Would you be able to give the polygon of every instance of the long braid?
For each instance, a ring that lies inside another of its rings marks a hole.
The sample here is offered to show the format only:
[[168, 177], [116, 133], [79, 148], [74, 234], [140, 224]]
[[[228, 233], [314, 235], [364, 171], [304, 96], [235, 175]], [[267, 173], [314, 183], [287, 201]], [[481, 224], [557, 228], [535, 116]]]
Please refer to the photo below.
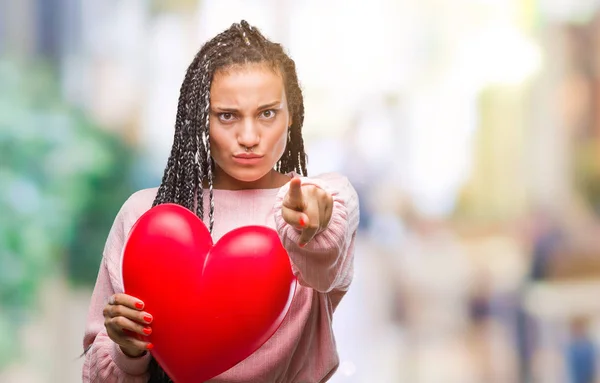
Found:
[[190, 121], [192, 115], [189, 109], [188, 101], [184, 95], [189, 93], [189, 88], [192, 84], [193, 70], [190, 70], [186, 77], [188, 77], [183, 83], [177, 112], [176, 125], [181, 128], [176, 130], [173, 147], [178, 149], [175, 155], [174, 161], [176, 164], [176, 168], [174, 172], [173, 187], [171, 191], [172, 197], [174, 203], [181, 203], [182, 163], [182, 157], [184, 153], [183, 144], [185, 141], [185, 132], [190, 129], [191, 119]]
[[[153, 204], [155, 206], [166, 201], [175, 201], [178, 197], [179, 193], [177, 180], [181, 166], [180, 161], [181, 143], [183, 140], [181, 127], [189, 122], [190, 114], [187, 105], [188, 102], [187, 97], [189, 87], [191, 84], [192, 73], [194, 70], [196, 59], [188, 69], [180, 89], [180, 95], [177, 108], [175, 136], [171, 152], [157, 196]], [[169, 187], [173, 185], [176, 187]]]
[[[195, 205], [195, 211], [197, 216], [202, 218], [204, 215], [203, 205], [197, 203], [198, 199], [197, 194], [202, 192], [201, 187], [197, 187], [202, 184], [202, 180], [204, 177], [203, 167], [200, 160], [203, 156], [204, 149], [200, 143], [197, 128], [200, 124], [196, 117], [198, 113], [198, 103], [192, 98], [187, 100], [187, 102], [185, 106], [189, 113], [189, 117], [186, 121], [185, 129], [181, 129], [188, 132], [187, 144], [190, 151], [187, 155], [188, 165], [192, 167], [189, 172], [183, 179], [186, 180], [194, 180], [189, 184], [191, 188], [185, 189], [189, 194], [187, 195], [188, 201], [183, 205], [188, 207], [192, 211]], [[195, 58], [196, 64], [192, 73], [190, 84], [190, 93], [192, 96], [198, 94], [199, 84], [199, 78], [201, 74], [197, 67], [197, 63], [200, 59], [199, 55]]]
[[194, 160], [196, 167], [196, 185], [201, 185], [195, 189], [196, 207], [196, 216], [204, 218], [204, 208], [203, 203], [199, 203], [198, 201], [202, 201], [202, 196], [199, 197], [198, 194], [202, 194], [202, 190], [201, 186], [205, 177], [204, 172], [204, 166], [202, 166], [204, 147], [200, 141], [200, 134], [196, 131], [195, 138], [196, 150]]
[[277, 166], [277, 170], [283, 173], [294, 171], [303, 176], [307, 176], [306, 161], [306, 155], [304, 149], [304, 144], [302, 136], [302, 128], [304, 120], [304, 109], [302, 92], [298, 82], [294, 63], [281, 49], [282, 63], [285, 75], [290, 77], [286, 82], [290, 84], [285, 90], [291, 95], [287, 98], [298, 99], [302, 100], [293, 104], [292, 117], [292, 123], [287, 144], [283, 155]]
[[213, 185], [212, 162], [209, 139], [205, 134], [204, 138], [206, 142], [207, 154], [206, 160], [209, 165], [207, 166], [208, 174], [209, 198], [209, 229], [212, 234], [214, 223], [214, 202]]
[[[209, 41], [201, 48], [188, 68], [181, 87], [176, 116], [173, 146], [153, 206], [165, 203], [177, 203], [193, 211], [201, 219], [205, 219], [204, 200], [204, 184], [208, 187], [209, 195], [209, 229], [212, 234], [215, 218], [213, 187], [214, 183], [214, 163], [211, 156], [210, 139], [210, 91], [215, 72], [229, 67], [251, 63], [263, 63], [270, 65], [282, 75], [292, 123], [288, 131], [288, 137], [284, 153], [274, 168], [281, 173], [295, 172], [306, 177], [306, 157], [302, 135], [304, 116], [303, 96], [298, 81], [294, 62], [285, 52], [281, 45], [271, 42], [261, 34], [259, 30], [251, 26], [245, 20], [235, 24]], [[153, 357], [149, 369], [151, 383], [168, 383], [172, 381]]]
[[205, 165], [203, 167], [207, 171], [209, 191], [209, 229], [212, 234], [214, 223], [214, 204], [213, 185], [212, 162], [210, 147], [209, 133], [210, 119], [210, 90], [211, 80], [209, 79], [207, 74], [210, 63], [205, 63], [205, 75], [202, 82], [202, 94], [203, 96], [204, 108], [201, 112], [201, 121], [204, 122], [203, 127], [207, 127], [202, 132], [198, 132], [203, 146], [205, 149], [205, 157], [202, 159]]

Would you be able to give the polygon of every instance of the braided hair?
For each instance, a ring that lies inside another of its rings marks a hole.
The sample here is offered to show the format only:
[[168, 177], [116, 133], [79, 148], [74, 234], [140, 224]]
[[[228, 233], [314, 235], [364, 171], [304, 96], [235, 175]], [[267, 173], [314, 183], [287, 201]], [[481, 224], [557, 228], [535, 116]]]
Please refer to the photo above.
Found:
[[[298, 80], [294, 61], [287, 55], [281, 45], [270, 41], [262, 35], [260, 31], [242, 20], [204, 44], [196, 55], [188, 68], [181, 86], [176, 116], [174, 139], [172, 148], [153, 207], [164, 203], [175, 203], [181, 205], [194, 212], [199, 218], [204, 219], [203, 184], [209, 187], [209, 229], [212, 234], [214, 222], [213, 180], [214, 176], [214, 165], [211, 155], [209, 135], [210, 89], [215, 72], [236, 66], [254, 63], [268, 64], [282, 76], [292, 123], [290, 128], [284, 153], [275, 166], [275, 170], [281, 173], [295, 172], [303, 176], [307, 176], [306, 165], [306, 155], [301, 131], [304, 119], [304, 111], [303, 96]], [[152, 383], [172, 382], [168, 376], [153, 358], [149, 368]]]

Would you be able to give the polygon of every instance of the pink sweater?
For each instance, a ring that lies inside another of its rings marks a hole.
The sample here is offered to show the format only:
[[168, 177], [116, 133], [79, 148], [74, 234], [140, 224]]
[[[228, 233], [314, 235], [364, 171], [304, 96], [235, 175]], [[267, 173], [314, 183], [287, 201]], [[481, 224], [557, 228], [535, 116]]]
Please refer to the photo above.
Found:
[[[331, 377], [339, 365], [332, 325], [333, 312], [348, 289], [353, 276], [353, 263], [354, 241], [359, 219], [358, 195], [346, 178], [334, 173], [317, 177], [302, 179], [303, 184], [311, 184], [331, 192], [334, 202], [332, 217], [327, 229], [320, 233], [304, 248], [297, 246], [299, 232], [284, 221], [281, 214], [282, 201], [289, 187], [289, 183], [279, 189], [240, 190], [236, 191], [214, 190], [215, 216], [213, 235], [215, 242], [227, 232], [237, 227], [256, 224], [276, 229], [290, 257], [293, 271], [300, 282], [289, 312], [279, 329], [260, 349], [234, 367], [209, 381], [211, 383], [294, 383], [308, 383], [325, 382]], [[131, 359], [107, 336], [102, 311], [110, 295], [123, 292], [120, 267], [122, 250], [129, 230], [139, 217], [150, 208], [158, 188], [137, 191], [122, 206], [109, 233], [90, 305], [83, 344], [85, 348], [92, 345], [86, 355], [83, 370], [83, 382], [148, 382], [147, 370], [151, 355]], [[204, 204], [208, 204], [208, 194], [205, 190]]]

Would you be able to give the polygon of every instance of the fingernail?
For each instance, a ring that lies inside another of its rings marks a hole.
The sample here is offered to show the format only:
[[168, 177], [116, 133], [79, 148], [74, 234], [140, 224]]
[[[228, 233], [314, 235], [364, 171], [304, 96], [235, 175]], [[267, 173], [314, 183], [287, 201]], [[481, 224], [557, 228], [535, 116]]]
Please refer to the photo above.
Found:
[[152, 329], [149, 327], [145, 327], [144, 329], [143, 327], [143, 331], [146, 335], [150, 335], [152, 333]]
[[304, 219], [304, 218], [301, 217], [299, 220], [299, 223], [301, 227], [305, 227], [306, 223]]
[[138, 302], [135, 303], [135, 307], [140, 310], [143, 309], [144, 305], [143, 303], [138, 301]]
[[145, 322], [150, 323], [152, 320], [152, 316], [148, 314], [145, 314], [143, 317], [144, 321], [147, 321]]
[[155, 346], [151, 343], [148, 343], [146, 347], [147, 350], [152, 350], [154, 347]]

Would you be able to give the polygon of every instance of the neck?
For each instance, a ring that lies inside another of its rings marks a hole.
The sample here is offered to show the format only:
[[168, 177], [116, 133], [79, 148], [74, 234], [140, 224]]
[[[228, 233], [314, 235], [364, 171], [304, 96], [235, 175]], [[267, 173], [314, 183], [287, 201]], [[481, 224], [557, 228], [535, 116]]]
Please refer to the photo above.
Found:
[[[290, 179], [289, 177], [274, 170], [271, 171], [259, 179], [254, 181], [249, 182], [241, 181], [232, 177], [216, 166], [215, 166], [213, 189], [230, 190], [266, 189], [279, 188], [287, 183]], [[208, 188], [208, 183], [205, 181], [203, 187]]]

